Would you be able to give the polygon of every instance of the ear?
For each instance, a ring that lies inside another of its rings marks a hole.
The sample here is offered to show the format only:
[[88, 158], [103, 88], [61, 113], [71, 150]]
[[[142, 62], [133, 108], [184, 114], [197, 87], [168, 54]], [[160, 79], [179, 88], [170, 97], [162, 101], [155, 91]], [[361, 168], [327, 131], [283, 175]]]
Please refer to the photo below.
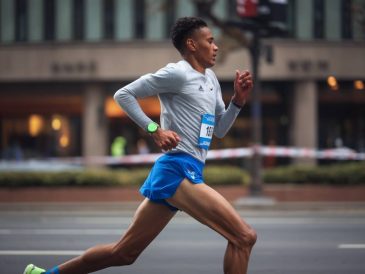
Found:
[[196, 46], [194, 40], [190, 38], [189, 37], [186, 41], [186, 46], [189, 51], [196, 51]]

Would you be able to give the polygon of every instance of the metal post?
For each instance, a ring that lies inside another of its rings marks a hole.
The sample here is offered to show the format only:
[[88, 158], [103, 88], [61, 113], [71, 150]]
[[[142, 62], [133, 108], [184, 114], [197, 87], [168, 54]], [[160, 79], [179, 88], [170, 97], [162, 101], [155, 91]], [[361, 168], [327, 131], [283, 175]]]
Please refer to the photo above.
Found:
[[253, 152], [251, 169], [251, 173], [250, 196], [262, 196], [262, 176], [261, 172], [262, 166], [262, 159], [259, 150], [261, 146], [262, 140], [261, 127], [262, 129], [261, 120], [261, 104], [260, 99], [261, 89], [259, 73], [260, 42], [259, 26], [257, 26], [253, 32], [253, 41], [250, 47], [250, 52], [254, 85], [252, 93], [252, 104], [251, 108], [252, 126], [252, 144]]

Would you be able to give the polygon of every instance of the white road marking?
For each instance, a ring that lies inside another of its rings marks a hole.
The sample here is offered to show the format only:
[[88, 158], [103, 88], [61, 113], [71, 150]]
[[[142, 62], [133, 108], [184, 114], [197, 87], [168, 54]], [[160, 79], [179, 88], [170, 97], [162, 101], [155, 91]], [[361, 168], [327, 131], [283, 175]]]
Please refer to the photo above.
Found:
[[[173, 249], [178, 246], [181, 248], [194, 248], [195, 250], [200, 249], [203, 251], [209, 249], [222, 249], [223, 251], [227, 243], [223, 240], [219, 239], [219, 240], [211, 242], [198, 242], [182, 240], [168, 241], [160, 241], [157, 243], [152, 243], [150, 248], [159, 248], [163, 247], [164, 248]], [[78, 256], [84, 253], [86, 251], [76, 250], [0, 250], [0, 256]]]
[[0, 235], [121, 235], [123, 234], [125, 230], [121, 229], [0, 229]]
[[365, 249], [365, 244], [342, 244], [338, 245], [338, 248], [341, 249]]
[[53, 256], [76, 256], [80, 255], [85, 252], [84, 251], [74, 250], [0, 250], [0, 255], [3, 256], [3, 255], [10, 256], [28, 256], [26, 255], [35, 256], [48, 256], [46, 255]]

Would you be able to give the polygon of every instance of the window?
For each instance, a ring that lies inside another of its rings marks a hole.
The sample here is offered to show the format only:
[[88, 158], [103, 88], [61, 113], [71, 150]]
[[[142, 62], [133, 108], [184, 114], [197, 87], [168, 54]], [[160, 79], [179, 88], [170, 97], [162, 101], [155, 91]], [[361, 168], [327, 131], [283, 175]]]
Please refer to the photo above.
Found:
[[80, 40], [84, 39], [84, 11], [85, 7], [84, 0], [74, 0], [73, 5], [74, 3], [73, 14], [73, 36], [75, 40]]
[[47, 40], [54, 40], [55, 38], [55, 1], [53, 0], [45, 0], [43, 1], [44, 5], [44, 39]]
[[114, 21], [115, 23], [115, 17], [114, 13], [115, 7], [114, 0], [104, 0], [103, 12], [104, 14], [103, 19], [104, 17], [104, 38], [107, 39], [114, 39], [115, 26]]
[[27, 21], [28, 17], [27, 10], [27, 0], [16, 0], [15, 5], [15, 40], [18, 41], [26, 41], [28, 37], [27, 36]]

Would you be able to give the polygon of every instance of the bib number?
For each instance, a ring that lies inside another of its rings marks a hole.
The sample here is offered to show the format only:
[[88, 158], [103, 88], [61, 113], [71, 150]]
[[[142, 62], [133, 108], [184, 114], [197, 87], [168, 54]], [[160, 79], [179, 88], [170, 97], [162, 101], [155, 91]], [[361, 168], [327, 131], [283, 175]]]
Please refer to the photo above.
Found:
[[208, 150], [211, 143], [212, 138], [214, 130], [215, 120], [215, 116], [211, 114], [203, 114], [202, 117], [201, 125], [200, 134], [198, 142], [198, 147], [203, 149]]

